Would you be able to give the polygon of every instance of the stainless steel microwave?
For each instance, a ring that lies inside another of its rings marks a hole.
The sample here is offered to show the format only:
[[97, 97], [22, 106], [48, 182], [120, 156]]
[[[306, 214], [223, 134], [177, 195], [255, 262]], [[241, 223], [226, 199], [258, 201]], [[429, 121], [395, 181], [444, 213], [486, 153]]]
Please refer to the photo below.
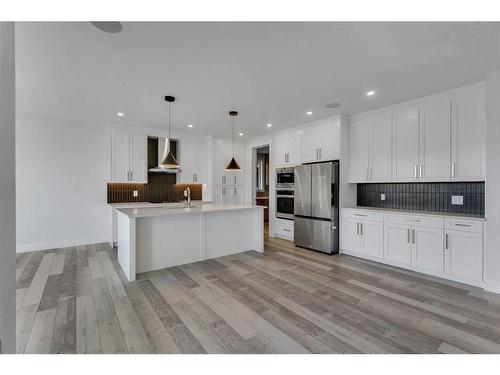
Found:
[[285, 168], [278, 168], [276, 171], [276, 189], [280, 189], [284, 188], [287, 189], [294, 188], [294, 168], [292, 167], [289, 167]]

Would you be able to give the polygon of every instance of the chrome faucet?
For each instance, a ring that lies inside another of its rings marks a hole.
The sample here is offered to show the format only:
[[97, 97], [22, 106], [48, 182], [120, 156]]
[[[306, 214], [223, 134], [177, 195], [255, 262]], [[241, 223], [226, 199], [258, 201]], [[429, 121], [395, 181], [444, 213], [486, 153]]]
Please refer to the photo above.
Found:
[[190, 189], [188, 186], [184, 191], [184, 196], [185, 196], [187, 200], [186, 204], [187, 202], [187, 207], [190, 208], [191, 204], [191, 198]]

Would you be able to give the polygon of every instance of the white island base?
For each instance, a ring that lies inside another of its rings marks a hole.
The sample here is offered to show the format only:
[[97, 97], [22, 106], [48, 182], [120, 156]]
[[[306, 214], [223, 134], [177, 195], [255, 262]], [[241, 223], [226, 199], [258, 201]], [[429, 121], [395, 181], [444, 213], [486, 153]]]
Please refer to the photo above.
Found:
[[133, 282], [136, 278], [136, 274], [195, 262], [251, 250], [263, 252], [264, 243], [263, 222], [263, 207], [251, 205], [224, 205], [208, 204], [201, 207], [183, 208], [130, 208], [117, 210], [117, 218], [118, 260], [128, 280]]

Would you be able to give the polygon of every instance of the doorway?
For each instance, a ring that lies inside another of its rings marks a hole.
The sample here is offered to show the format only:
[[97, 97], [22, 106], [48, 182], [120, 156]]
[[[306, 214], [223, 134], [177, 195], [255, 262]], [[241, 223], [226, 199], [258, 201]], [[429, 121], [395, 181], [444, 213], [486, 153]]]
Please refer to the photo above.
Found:
[[268, 228], [269, 220], [269, 208], [270, 174], [270, 151], [269, 144], [265, 146], [257, 147], [255, 150], [255, 164], [253, 169], [255, 174], [254, 182], [253, 186], [254, 192], [253, 196], [255, 200], [255, 205], [265, 206], [264, 213], [264, 218], [265, 228]]

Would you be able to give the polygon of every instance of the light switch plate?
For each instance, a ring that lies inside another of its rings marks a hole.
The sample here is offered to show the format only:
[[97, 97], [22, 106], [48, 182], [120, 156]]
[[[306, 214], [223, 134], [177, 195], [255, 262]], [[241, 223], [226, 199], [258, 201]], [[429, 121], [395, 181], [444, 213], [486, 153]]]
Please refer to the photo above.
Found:
[[380, 199], [381, 201], [385, 201], [386, 197], [385, 198], [385, 193], [381, 193], [383, 194], [380, 194]]
[[457, 196], [453, 195], [452, 197], [452, 201], [451, 204], [454, 205], [463, 205], [463, 196]]
[[138, 197], [138, 192], [139, 191], [135, 190], [133, 192], [133, 197]]

